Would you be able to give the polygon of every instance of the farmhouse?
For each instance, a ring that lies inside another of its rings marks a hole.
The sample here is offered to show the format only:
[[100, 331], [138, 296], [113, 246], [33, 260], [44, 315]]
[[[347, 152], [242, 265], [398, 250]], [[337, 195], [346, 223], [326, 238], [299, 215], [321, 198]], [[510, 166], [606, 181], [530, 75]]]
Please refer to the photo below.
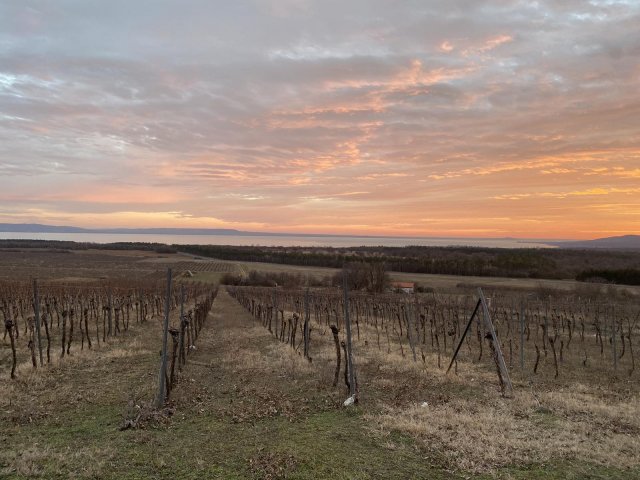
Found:
[[391, 285], [392, 290], [410, 294], [413, 294], [415, 285], [413, 282], [392, 282]]

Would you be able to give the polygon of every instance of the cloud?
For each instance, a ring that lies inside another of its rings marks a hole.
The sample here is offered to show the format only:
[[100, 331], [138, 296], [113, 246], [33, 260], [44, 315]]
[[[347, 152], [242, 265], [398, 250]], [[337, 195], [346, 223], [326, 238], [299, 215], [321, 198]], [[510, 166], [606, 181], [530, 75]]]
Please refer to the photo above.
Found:
[[[635, 194], [640, 154], [640, 101], [637, 97], [640, 5], [636, 2], [490, 1], [412, 2], [308, 0], [230, 2], [195, 0], [179, 3], [161, 1], [61, 2], [3, 2], [0, 12], [0, 198], [13, 211], [38, 207], [46, 219], [67, 218], [82, 223], [92, 211], [113, 223], [123, 211], [121, 223], [163, 221], [179, 226], [188, 220], [279, 229], [349, 230], [382, 233], [438, 234], [420, 221], [426, 211], [442, 209], [441, 232], [463, 232], [458, 219], [466, 220], [469, 232], [482, 230], [517, 235], [549, 235], [556, 228], [569, 232], [635, 228], [634, 206], [613, 225], [601, 209], [587, 218], [578, 210], [595, 196], [621, 199]], [[472, 220], [488, 208], [500, 208], [484, 228]], [[553, 216], [539, 216], [532, 205], [552, 209]], [[308, 199], [319, 199], [317, 209]]]

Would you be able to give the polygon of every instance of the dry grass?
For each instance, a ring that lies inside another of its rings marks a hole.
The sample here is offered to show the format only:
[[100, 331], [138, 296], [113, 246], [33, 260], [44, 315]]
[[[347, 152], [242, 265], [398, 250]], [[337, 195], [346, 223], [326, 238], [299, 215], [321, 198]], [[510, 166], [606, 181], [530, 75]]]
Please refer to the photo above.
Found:
[[[425, 353], [425, 361], [413, 362], [411, 352], [405, 339], [403, 357], [397, 338], [381, 338], [381, 350], [377, 346], [375, 330], [360, 323], [360, 341], [355, 343], [355, 358], [359, 380], [361, 404], [365, 407], [371, 433], [385, 437], [389, 448], [394, 448], [393, 434], [409, 434], [431, 455], [440, 458], [445, 468], [475, 472], [494, 472], [506, 466], [575, 461], [620, 468], [638, 468], [640, 464], [640, 393], [637, 386], [625, 376], [615, 379], [596, 368], [586, 369], [580, 364], [564, 366], [573, 373], [554, 380], [549, 358], [544, 360], [536, 376], [512, 371], [515, 390], [514, 398], [501, 398], [494, 367], [486, 353], [481, 363], [458, 362], [457, 373], [444, 374], [451, 353], [442, 353], [440, 369], [435, 352]], [[312, 337], [313, 366], [307, 364], [285, 344], [281, 346], [290, 351], [289, 364], [278, 364], [277, 372], [293, 381], [300, 377], [297, 370], [317, 378], [319, 388], [331, 385], [335, 369], [335, 347], [329, 329], [314, 323]], [[260, 371], [275, 371], [273, 363], [266, 364], [263, 358], [246, 357], [238, 359], [238, 364], [253, 365]], [[344, 355], [337, 390], [347, 396], [343, 380]], [[257, 324], [251, 335], [265, 334], [264, 328]]]
[[150, 344], [159, 342], [159, 330], [153, 322], [131, 328], [127, 334], [117, 338], [113, 337], [106, 344], [101, 342], [100, 347], [75, 351], [61, 359], [57, 354], [52, 356], [52, 362], [34, 370], [30, 362], [24, 362], [18, 365], [16, 380], [6, 382], [4, 388], [0, 389], [0, 404], [7, 406], [0, 411], [0, 421], [9, 424], [21, 425], [38, 423], [45, 419], [57, 417], [61, 405], [71, 407], [106, 402], [125, 404], [126, 398], [134, 392], [147, 391], [152, 384], [141, 377], [139, 372], [143, 372], [147, 362], [154, 357]]
[[542, 463], [569, 459], [620, 467], [637, 467], [640, 462], [640, 423], [637, 416], [637, 397], [616, 405], [603, 403], [598, 397], [576, 397], [571, 392], [561, 395], [555, 392], [538, 396], [526, 391], [517, 391], [513, 399], [454, 398], [446, 403], [410, 406], [403, 408], [388, 408], [379, 415], [369, 415], [371, 422], [382, 431], [393, 429], [409, 433], [422, 441], [425, 448], [442, 452], [450, 466], [475, 472], [490, 471], [498, 467], [516, 464]]
[[12, 452], [7, 458], [11, 464], [13, 473], [30, 478], [48, 477], [48, 473], [42, 466], [44, 462], [54, 461], [63, 468], [69, 465], [82, 465], [81, 469], [77, 470], [67, 478], [99, 478], [101, 473], [107, 468], [111, 462], [117, 461], [118, 453], [113, 447], [106, 445], [100, 449], [99, 457], [94, 447], [75, 449], [68, 449], [64, 452], [56, 451], [46, 447], [36, 446], [17, 452]]
[[[640, 464], [640, 419], [638, 407], [640, 396], [636, 390], [628, 391], [623, 381], [606, 390], [598, 381], [591, 383], [558, 382], [554, 385], [547, 377], [537, 384], [515, 378], [514, 398], [506, 399], [500, 396], [495, 373], [489, 364], [459, 363], [459, 374], [444, 375], [444, 370], [437, 369], [435, 355], [428, 355], [426, 364], [416, 363], [396, 353], [360, 350], [360, 364], [371, 377], [364, 377], [373, 391], [370, 395], [380, 402], [380, 411], [369, 413], [367, 417], [374, 431], [387, 436], [392, 431], [407, 433], [417, 439], [425, 450], [441, 455], [446, 467], [477, 472], [494, 472], [499, 467], [571, 460], [621, 468], [637, 468]], [[385, 391], [399, 393], [395, 396], [385, 395]]]

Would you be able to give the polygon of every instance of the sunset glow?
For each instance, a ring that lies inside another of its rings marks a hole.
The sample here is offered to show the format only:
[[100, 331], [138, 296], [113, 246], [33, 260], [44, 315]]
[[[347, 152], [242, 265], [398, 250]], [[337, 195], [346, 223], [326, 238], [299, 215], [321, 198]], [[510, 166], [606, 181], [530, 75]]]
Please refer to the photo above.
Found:
[[617, 0], [567, 1], [419, 2], [278, 0], [165, 2], [163, 1], [57, 1], [1, 2], [0, 16], [0, 222], [105, 227], [197, 227], [279, 232], [468, 237], [591, 238], [640, 232], [640, 2]]

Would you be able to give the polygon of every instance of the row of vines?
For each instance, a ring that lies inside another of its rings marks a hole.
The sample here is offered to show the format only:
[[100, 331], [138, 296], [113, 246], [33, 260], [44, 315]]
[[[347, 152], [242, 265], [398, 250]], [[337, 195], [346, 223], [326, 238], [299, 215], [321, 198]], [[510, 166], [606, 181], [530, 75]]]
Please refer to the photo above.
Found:
[[[0, 282], [0, 312], [4, 326], [3, 347], [0, 351], [0, 365], [10, 365], [12, 379], [16, 377], [16, 367], [20, 362], [29, 361], [34, 369], [52, 363], [56, 357], [63, 358], [79, 350], [98, 348], [112, 339], [127, 334], [131, 327], [162, 318], [166, 297], [166, 290], [161, 282], [156, 283], [120, 281], [103, 285], [85, 284], [71, 285], [13, 282]], [[215, 295], [206, 286], [196, 283], [190, 283], [185, 288], [178, 285], [172, 288], [169, 304], [172, 311], [182, 304], [194, 306], [186, 312], [177, 329], [184, 334], [188, 348], [197, 334], [197, 325], [203, 321], [202, 304], [208, 305], [207, 313]]]
[[[570, 297], [540, 298], [492, 291], [489, 301], [489, 311], [509, 369], [531, 376], [545, 374], [554, 378], [587, 374], [607, 378], [612, 375], [631, 376], [635, 371], [635, 354], [640, 346], [638, 333], [640, 313], [633, 303], [599, 303], [587, 300], [577, 301]], [[440, 368], [446, 368], [479, 298], [469, 295], [428, 294], [424, 295], [351, 293], [348, 300], [348, 309], [353, 327], [353, 342], [357, 351], [373, 348], [388, 353], [395, 352], [412, 361], [433, 362]], [[278, 288], [244, 287], [228, 287], [229, 293], [249, 312], [279, 338], [311, 358], [315, 343], [309, 337], [309, 321], [320, 335], [329, 335], [329, 331], [344, 332], [344, 297], [339, 290], [285, 290]], [[487, 332], [478, 315], [464, 339], [458, 356], [458, 360], [478, 363], [491, 354], [487, 347]]]

